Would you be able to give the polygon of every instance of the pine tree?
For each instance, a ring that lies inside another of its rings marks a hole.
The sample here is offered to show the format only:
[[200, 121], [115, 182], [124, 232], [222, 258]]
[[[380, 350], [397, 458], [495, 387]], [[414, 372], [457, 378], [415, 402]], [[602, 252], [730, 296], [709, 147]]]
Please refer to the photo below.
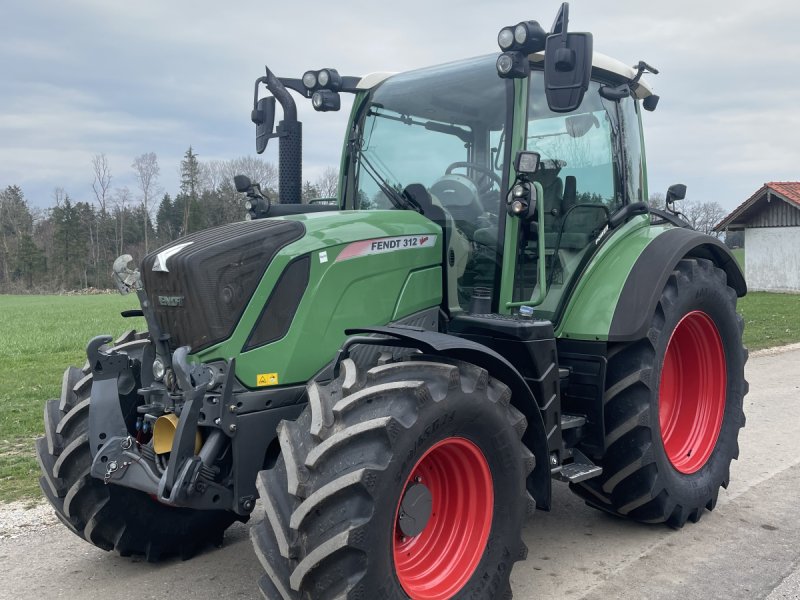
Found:
[[21, 237], [19, 241], [17, 253], [16, 270], [19, 277], [26, 281], [26, 285], [28, 289], [33, 287], [34, 278], [38, 275], [46, 271], [46, 263], [45, 256], [41, 249], [35, 243], [33, 237], [29, 234], [25, 233]]
[[181, 194], [189, 199], [183, 202], [183, 212], [182, 235], [187, 235], [190, 230], [190, 214], [192, 209], [197, 203], [197, 196], [200, 185], [200, 166], [197, 157], [190, 145], [181, 163]]

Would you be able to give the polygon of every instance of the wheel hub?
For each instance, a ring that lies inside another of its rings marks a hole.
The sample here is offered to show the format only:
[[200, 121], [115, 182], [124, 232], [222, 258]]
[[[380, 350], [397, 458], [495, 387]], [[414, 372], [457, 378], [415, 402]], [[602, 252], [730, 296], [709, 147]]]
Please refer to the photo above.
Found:
[[426, 528], [432, 512], [432, 496], [430, 491], [422, 482], [418, 482], [411, 485], [406, 491], [401, 502], [398, 518], [398, 525], [404, 536], [411, 538], [417, 536]]
[[393, 530], [393, 556], [396, 575], [406, 594], [417, 600], [447, 600], [457, 595], [473, 576], [484, 553], [492, 525], [494, 510], [494, 485], [488, 462], [478, 446], [465, 438], [451, 437], [440, 441], [427, 450], [413, 468], [403, 488], [402, 496], [398, 502]]

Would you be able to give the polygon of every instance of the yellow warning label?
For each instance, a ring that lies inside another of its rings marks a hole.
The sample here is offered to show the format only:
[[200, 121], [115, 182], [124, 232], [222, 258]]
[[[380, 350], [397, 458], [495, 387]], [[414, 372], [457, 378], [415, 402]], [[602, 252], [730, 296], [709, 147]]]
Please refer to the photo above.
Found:
[[264, 374], [257, 374], [257, 386], [272, 386], [278, 384], [278, 373], [268, 373]]

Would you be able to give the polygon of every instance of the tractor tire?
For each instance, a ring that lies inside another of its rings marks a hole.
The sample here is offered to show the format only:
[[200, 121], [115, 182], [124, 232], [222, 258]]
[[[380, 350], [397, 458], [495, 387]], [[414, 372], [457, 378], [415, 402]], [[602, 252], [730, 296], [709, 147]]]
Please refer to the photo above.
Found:
[[264, 597], [271, 600], [369, 598], [442, 600], [448, 598], [511, 599], [509, 578], [513, 563], [526, 557], [527, 550], [520, 536], [525, 519], [536, 507], [524, 484], [535, 459], [521, 441], [528, 422], [510, 403], [510, 389], [480, 368], [467, 363], [417, 355], [418, 359], [376, 366], [362, 375], [350, 358], [342, 362], [340, 377], [326, 385], [308, 385], [309, 405], [295, 422], [282, 422], [277, 429], [282, 453], [274, 467], [259, 474], [257, 483], [267, 516], [250, 530], [255, 550], [265, 570], [259, 584]]
[[[221, 545], [224, 531], [238, 518], [234, 513], [225, 511], [201, 511], [164, 505], [140, 491], [115, 485], [108, 485], [90, 475], [92, 457], [89, 446], [88, 428], [91, 399], [92, 376], [87, 364], [82, 370], [72, 366], [64, 372], [60, 399], [47, 400], [44, 410], [45, 436], [36, 440], [37, 456], [42, 473], [40, 484], [45, 496], [55, 510], [56, 516], [75, 534], [103, 550], [116, 550], [121, 556], [144, 555], [151, 563], [175, 554], [187, 560], [208, 543]], [[147, 341], [143, 336], [130, 333], [118, 340], [114, 348], [136, 354]]]
[[720, 486], [727, 488], [730, 478], [730, 464], [739, 454], [738, 435], [745, 422], [743, 398], [749, 388], [743, 374], [748, 351], [742, 345], [743, 319], [736, 312], [736, 292], [727, 284], [726, 274], [709, 260], [691, 258], [681, 260], [669, 277], [651, 322], [647, 337], [638, 341], [609, 345], [604, 407], [606, 453], [600, 462], [604, 471], [599, 477], [571, 485], [571, 489], [595, 508], [646, 523], [665, 523], [674, 528], [681, 528], [687, 520], [698, 521], [705, 509], [714, 510]]

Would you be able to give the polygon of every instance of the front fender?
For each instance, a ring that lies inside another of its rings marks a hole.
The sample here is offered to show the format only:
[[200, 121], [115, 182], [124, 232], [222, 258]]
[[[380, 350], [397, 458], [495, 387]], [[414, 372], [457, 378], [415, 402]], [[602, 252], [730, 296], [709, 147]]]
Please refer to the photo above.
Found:
[[[510, 387], [512, 394], [511, 403], [524, 414], [528, 422], [528, 427], [522, 440], [534, 455], [536, 462], [535, 467], [528, 479], [528, 488], [540, 509], [549, 510], [551, 505], [551, 476], [548, 447], [548, 440], [540, 412], [535, 398], [524, 378], [510, 362], [493, 350], [476, 342], [451, 335], [417, 328], [387, 326], [352, 329], [346, 331], [347, 335], [366, 333], [396, 338], [403, 346], [420, 349], [423, 353], [443, 356], [468, 362], [484, 368], [494, 377]], [[337, 362], [343, 355], [341, 350]], [[347, 342], [343, 349], [347, 348]]]

